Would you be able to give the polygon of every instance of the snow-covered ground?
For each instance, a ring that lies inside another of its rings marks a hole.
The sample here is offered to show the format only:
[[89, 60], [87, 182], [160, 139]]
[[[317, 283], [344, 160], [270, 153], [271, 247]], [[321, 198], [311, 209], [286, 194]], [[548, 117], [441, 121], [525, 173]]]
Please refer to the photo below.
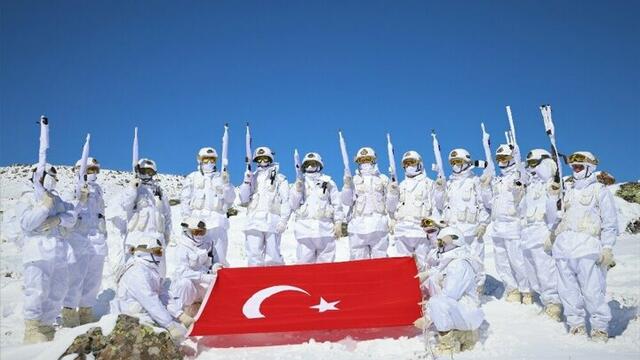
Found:
[[[498, 280], [494, 266], [492, 244], [487, 243], [487, 270], [489, 275], [483, 308], [487, 318], [479, 343], [474, 350], [455, 357], [461, 359], [640, 359], [640, 322], [637, 317], [640, 303], [640, 236], [622, 232], [614, 249], [617, 265], [608, 274], [607, 297], [614, 317], [609, 329], [612, 338], [607, 344], [593, 343], [586, 338], [567, 335], [564, 325], [552, 321], [542, 314], [539, 306], [510, 304], [501, 299], [503, 288]], [[22, 314], [23, 303], [20, 247], [12, 240], [11, 221], [11, 210], [26, 185], [27, 167], [0, 167], [0, 208], [3, 226], [0, 230], [0, 359], [30, 358], [57, 359], [71, 342], [75, 336], [87, 330], [91, 325], [73, 329], [60, 329], [53, 343], [20, 346], [24, 328]], [[355, 341], [348, 339], [335, 343], [310, 342], [298, 345], [246, 348], [201, 349], [196, 359], [366, 359], [417, 359], [424, 355], [424, 346], [420, 337]], [[100, 315], [108, 313], [108, 303], [114, 295], [113, 269], [118, 260], [116, 255], [119, 244], [112, 227], [108, 227], [111, 254], [105, 270], [103, 286], [95, 312]], [[245, 213], [241, 210], [240, 214], [231, 220], [229, 259], [232, 266], [244, 266], [246, 262], [242, 229]], [[108, 207], [121, 186], [125, 186], [131, 175], [123, 172], [102, 171], [98, 181], [104, 186]], [[619, 213], [619, 227], [623, 232], [630, 219], [640, 218], [640, 205], [628, 203], [616, 197]], [[290, 229], [283, 234], [282, 253], [287, 263], [294, 263], [296, 242]], [[170, 199], [176, 199], [180, 189], [178, 176], [167, 175], [160, 178]], [[337, 261], [348, 260], [348, 241], [344, 238], [337, 242]], [[60, 189], [72, 182], [70, 169], [63, 166], [60, 170]], [[114, 316], [105, 316], [99, 323], [107, 333], [113, 327]], [[174, 220], [179, 220], [179, 206], [172, 206]], [[178, 231], [178, 221], [174, 221], [174, 231]], [[390, 246], [390, 256], [396, 251]], [[612, 186], [611, 191], [615, 192], [618, 186]]]

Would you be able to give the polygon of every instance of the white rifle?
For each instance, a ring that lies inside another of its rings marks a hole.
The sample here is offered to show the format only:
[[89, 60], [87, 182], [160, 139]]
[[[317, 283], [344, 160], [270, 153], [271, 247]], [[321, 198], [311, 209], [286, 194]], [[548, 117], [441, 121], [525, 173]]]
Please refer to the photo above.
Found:
[[525, 182], [528, 176], [522, 162], [520, 149], [517, 143], [516, 137], [516, 133], [513, 118], [511, 111], [510, 106], [506, 106], [510, 129], [511, 130], [507, 132], [508, 136], [508, 142], [513, 148], [513, 155], [514, 161], [520, 173], [520, 181]]
[[490, 147], [490, 135], [486, 131], [484, 124], [485, 123], [481, 123], [481, 127], [483, 136], [482, 139], [486, 162], [485, 172], [493, 176], [495, 175], [495, 166], [492, 155]]
[[389, 161], [389, 169], [390, 175], [392, 182], [397, 182], [397, 171], [394, 153], [394, 149], [391, 140], [390, 134], [388, 132], [387, 135], [387, 150]]
[[138, 164], [139, 158], [138, 134], [138, 129], [136, 126], [134, 129], [134, 136], [132, 148], [132, 170], [134, 174], [135, 178], [137, 175], [136, 169]]
[[76, 198], [79, 200], [82, 188], [86, 186], [87, 178], [86, 174], [87, 172], [87, 166], [89, 154], [90, 147], [89, 142], [90, 144], [90, 134], [87, 134], [84, 146], [83, 145], [82, 156], [80, 162], [80, 167], [79, 167], [77, 176], [78, 176], [76, 187]]
[[48, 119], [46, 116], [42, 115], [39, 122], [40, 126], [39, 151], [38, 161], [33, 179], [35, 194], [39, 198], [45, 194], [46, 190], [44, 187], [42, 182], [44, 178], [45, 169], [47, 161], [47, 151], [49, 147], [49, 126]]
[[228, 133], [228, 124], [224, 124], [224, 133], [222, 139], [222, 158], [221, 162], [222, 166], [222, 171], [224, 172], [228, 171], [228, 138], [229, 140]]
[[560, 159], [563, 156], [558, 152], [555, 135], [555, 128], [551, 113], [551, 106], [548, 104], [540, 106], [540, 109], [542, 114], [546, 132], [549, 138], [551, 145], [552, 154], [553, 158], [556, 163], [557, 167], [557, 171], [555, 175], [555, 179], [560, 185], [561, 194], [559, 203], [558, 204], [558, 210], [563, 210], [564, 208], [563, 202], [565, 190], [564, 181], [562, 173], [562, 165]]
[[440, 145], [436, 135], [435, 130], [432, 130], [432, 134], [431, 132], [433, 146], [434, 156], [436, 163], [432, 165], [432, 170], [437, 172], [438, 178], [445, 179], [445, 176], [443, 164]]
[[245, 147], [245, 154], [246, 154], [245, 158], [246, 166], [248, 171], [251, 171], [252, 152], [251, 149], [251, 136], [250, 131], [249, 124], [247, 121], [246, 126]]
[[344, 170], [344, 175], [350, 177], [351, 177], [351, 173], [350, 168], [348, 155], [345, 140], [342, 134], [342, 131], [339, 131], [339, 141], [342, 158], [343, 162]]

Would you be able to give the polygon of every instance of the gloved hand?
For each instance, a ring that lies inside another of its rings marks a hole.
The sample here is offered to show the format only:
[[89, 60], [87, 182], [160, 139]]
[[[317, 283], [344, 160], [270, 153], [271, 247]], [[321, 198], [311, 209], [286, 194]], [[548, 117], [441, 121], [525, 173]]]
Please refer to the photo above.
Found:
[[552, 230], [547, 238], [545, 238], [543, 246], [544, 247], [544, 251], [548, 253], [551, 253], [555, 239], [555, 234]]
[[89, 189], [87, 185], [85, 185], [80, 188], [79, 197], [78, 199], [80, 203], [84, 203], [83, 204], [87, 202], [89, 195]]
[[303, 191], [304, 187], [303, 181], [301, 179], [297, 179], [295, 183], [295, 188], [297, 192], [301, 193]]
[[211, 284], [216, 278], [216, 274], [211, 274], [203, 273], [205, 274], [201, 274], [200, 279], [201, 282], [207, 284]]
[[224, 170], [226, 171], [222, 171], [221, 175], [221, 179], [224, 185], [229, 184], [229, 175], [228, 171]]
[[334, 223], [334, 236], [338, 239], [344, 236], [346, 235], [344, 234], [343, 233], [343, 223], [339, 221]]
[[390, 218], [388, 222], [389, 234], [393, 235], [395, 231], [396, 221], [395, 219]]
[[421, 283], [425, 282], [429, 276], [429, 272], [428, 271], [424, 271], [422, 272], [418, 272], [420, 273], [416, 274], [415, 278], [418, 278], [420, 282]]
[[597, 264], [602, 266], [606, 268], [607, 270], [615, 266], [616, 264], [611, 248], [604, 248], [601, 252]]
[[486, 187], [490, 185], [493, 177], [490, 173], [485, 171], [480, 177], [480, 181], [482, 186]]
[[167, 328], [169, 335], [174, 342], [174, 343], [178, 344], [182, 342], [185, 338], [187, 333], [187, 331], [186, 327], [179, 323], [175, 322], [170, 324]]
[[353, 180], [352, 176], [348, 175], [345, 175], [343, 179], [344, 186], [347, 187], [352, 187], [353, 185]]
[[48, 192], [44, 191], [40, 197], [40, 203], [45, 207], [48, 209], [52, 209], [54, 205], [54, 199], [52, 195]]
[[391, 181], [388, 187], [388, 193], [391, 195], [395, 196], [399, 196], [399, 190], [398, 183], [394, 181]]
[[278, 234], [281, 234], [286, 230], [287, 226], [287, 222], [281, 220], [281, 221], [278, 222], [275, 229]]
[[416, 319], [413, 323], [413, 325], [417, 328], [423, 330], [431, 325], [431, 321], [426, 315]]
[[211, 273], [213, 274], [217, 274], [218, 271], [224, 267], [221, 263], [214, 263], [211, 269]]
[[487, 226], [486, 224], [479, 224], [476, 229], [475, 232], [476, 237], [479, 238], [483, 237], [484, 233], [485, 234]]
[[444, 187], [446, 183], [446, 181], [444, 177], [438, 176], [438, 177], [435, 181], [436, 186], [440, 188]]
[[47, 218], [40, 227], [43, 231], [50, 231], [61, 223], [61, 221], [60, 217], [56, 215], [57, 216], [52, 216]]
[[248, 171], [245, 171], [244, 178], [243, 182], [247, 184], [250, 184], [252, 179], [252, 175], [253, 175], [251, 171], [250, 170], [246, 170]]
[[194, 320], [192, 317], [183, 312], [179, 317], [178, 319], [182, 325], [186, 328], [188, 328], [193, 324]]
[[560, 184], [556, 182], [553, 182], [549, 185], [548, 190], [549, 194], [556, 196], [560, 194], [560, 188], [561, 190]]

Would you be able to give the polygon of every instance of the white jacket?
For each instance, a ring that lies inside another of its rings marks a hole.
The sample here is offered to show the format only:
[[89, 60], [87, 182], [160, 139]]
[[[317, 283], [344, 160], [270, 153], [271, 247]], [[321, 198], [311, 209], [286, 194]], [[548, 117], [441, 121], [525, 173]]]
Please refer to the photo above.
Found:
[[303, 180], [304, 183], [302, 191], [298, 191], [295, 185], [291, 187], [289, 197], [290, 207], [295, 213], [295, 225], [294, 230], [296, 239], [307, 238], [311, 238], [334, 237], [334, 223], [344, 221], [344, 216], [337, 186], [333, 180], [329, 176], [319, 173], [305, 173]]
[[234, 189], [231, 184], [224, 184], [220, 172], [207, 173], [203, 173], [196, 171], [187, 176], [183, 185], [181, 196], [182, 217], [185, 218], [192, 216], [204, 221], [208, 229], [220, 228], [229, 229], [229, 222], [227, 216], [227, 210], [233, 203], [236, 197]]
[[273, 164], [265, 168], [259, 167], [253, 174], [252, 179], [250, 184], [244, 183], [239, 187], [239, 196], [241, 204], [248, 207], [247, 216], [246, 230], [254, 230], [265, 232], [275, 233], [277, 225], [280, 221], [287, 222], [291, 213], [289, 201], [289, 186], [285, 176], [279, 173], [277, 164]]
[[482, 186], [482, 197], [486, 208], [490, 209], [491, 213], [491, 223], [486, 232], [491, 236], [497, 236], [512, 239], [519, 239], [521, 228], [521, 208], [520, 204], [525, 192], [523, 181], [523, 176], [516, 164], [506, 169], [501, 169], [502, 175], [493, 178], [491, 182], [488, 186]]
[[441, 209], [444, 218], [448, 225], [455, 226], [463, 232], [465, 236], [473, 236], [479, 224], [488, 224], [489, 220], [489, 214], [485, 208], [482, 196], [482, 192], [479, 178], [469, 169], [458, 174], [452, 173], [447, 182], [443, 193], [443, 189], [435, 186], [435, 199], [442, 198]]
[[[47, 208], [36, 196], [34, 192], [32, 191], [23, 194], [17, 206], [16, 213], [16, 218], [19, 219], [21, 228], [24, 234], [23, 263], [42, 260], [47, 261], [66, 262], [70, 252], [68, 244], [64, 239], [67, 235], [69, 230], [75, 225], [77, 217], [76, 213], [72, 204], [64, 201], [60, 197], [56, 191], [50, 192], [53, 199], [53, 204], [51, 208]], [[53, 220], [54, 216], [60, 219], [59, 225], [49, 227], [45, 226], [47, 222]]]
[[75, 198], [75, 190], [68, 194], [75, 206], [76, 211], [78, 215], [76, 224], [69, 236], [69, 241], [73, 248], [76, 255], [91, 254], [106, 256], [108, 253], [108, 247], [106, 241], [107, 236], [105, 216], [105, 206], [102, 189], [95, 181], [87, 182], [89, 192], [87, 202], [81, 203]]
[[198, 282], [202, 280], [202, 275], [207, 273], [210, 269], [212, 264], [209, 255], [211, 243], [204, 241], [199, 246], [184, 234], [179, 237], [172, 259], [175, 263], [175, 267], [170, 277], [172, 279], [187, 279]]
[[[525, 226], [522, 231], [523, 232], [523, 247], [529, 249], [543, 244], [539, 242], [541, 236], [524, 236], [526, 233], [533, 235], [540, 232], [547, 233], [554, 228], [558, 219], [557, 202], [560, 196], [550, 193], [550, 187], [553, 182], [553, 178], [545, 179], [542, 178], [536, 173], [530, 175], [528, 184], [521, 205], [524, 218], [523, 218]], [[545, 160], [538, 166], [544, 166], [545, 162], [553, 160]]]
[[436, 205], [434, 189], [434, 182], [423, 173], [412, 177], [406, 177], [399, 185], [399, 195], [396, 201], [391, 202], [392, 207], [389, 208], [390, 216], [396, 220], [395, 230], [394, 232], [395, 236], [415, 237], [424, 238], [425, 234], [421, 226], [421, 219], [431, 217], [438, 212]]
[[167, 291], [163, 284], [163, 279], [159, 272], [158, 266], [148, 262], [141, 257], [133, 256], [128, 260], [126, 266], [127, 268], [121, 277], [118, 282], [115, 299], [111, 302], [111, 313], [124, 314], [137, 317], [143, 322], [152, 324], [154, 322], [160, 326], [166, 328], [175, 321], [163, 303], [168, 299]]
[[376, 167], [369, 173], [364, 173], [358, 170], [353, 177], [353, 186], [344, 186], [341, 194], [343, 205], [352, 207], [348, 229], [350, 233], [361, 234], [368, 234], [376, 232], [388, 232], [388, 209], [396, 206], [393, 202], [398, 200], [387, 194], [390, 181], [386, 175], [380, 173]]
[[552, 251], [555, 259], [570, 259], [599, 254], [603, 248], [613, 248], [618, 234], [617, 221], [617, 214], [613, 196], [605, 185], [598, 182], [594, 174], [585, 179], [575, 180], [573, 184], [566, 182], [567, 187], [564, 199], [565, 210], [556, 230], [557, 237]]
[[125, 246], [136, 246], [141, 243], [146, 243], [145, 239], [153, 239], [160, 240], [163, 246], [167, 246], [171, 233], [171, 213], [167, 196], [163, 194], [161, 188], [156, 183], [146, 184], [140, 183], [139, 187], [128, 186], [122, 193], [118, 203], [121, 220], [116, 223], [125, 237], [124, 242]]

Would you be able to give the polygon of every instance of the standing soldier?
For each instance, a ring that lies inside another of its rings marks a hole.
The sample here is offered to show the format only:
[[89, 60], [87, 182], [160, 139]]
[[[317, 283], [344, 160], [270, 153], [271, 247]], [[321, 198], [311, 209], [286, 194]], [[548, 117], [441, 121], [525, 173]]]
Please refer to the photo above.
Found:
[[205, 242], [209, 244], [212, 251], [213, 263], [221, 263], [224, 267], [228, 265], [226, 258], [228, 243], [228, 237], [229, 221], [227, 217], [227, 210], [233, 203], [236, 197], [234, 188], [229, 181], [229, 175], [227, 171], [219, 172], [216, 166], [218, 156], [216, 150], [211, 147], [206, 147], [199, 150], [197, 157], [198, 169], [187, 176], [183, 185], [181, 196], [182, 218], [196, 218], [202, 221], [207, 225]]
[[322, 173], [323, 167], [322, 157], [317, 153], [311, 152], [304, 156], [301, 166], [303, 176], [295, 182], [295, 186], [291, 188], [289, 198], [291, 208], [295, 213], [295, 224], [294, 228], [295, 236], [298, 242], [297, 257], [299, 263], [310, 263], [333, 262], [335, 258], [335, 239], [342, 237], [342, 225], [344, 221], [344, 217], [337, 187], [334, 181], [329, 176]]
[[[389, 231], [387, 209], [398, 206], [392, 203], [398, 196], [398, 188], [396, 183], [392, 183], [386, 175], [379, 173], [376, 155], [373, 149], [369, 147], [364, 147], [358, 150], [355, 161], [358, 166], [355, 176], [351, 177], [346, 174], [342, 194], [343, 205], [352, 207], [351, 212], [352, 216], [348, 225], [350, 248], [350, 260], [387, 257]], [[390, 192], [395, 194], [392, 196], [388, 196]]]
[[247, 214], [247, 221], [245, 229], [247, 257], [249, 266], [279, 265], [284, 264], [280, 249], [281, 234], [285, 231], [291, 211], [289, 204], [289, 186], [285, 176], [279, 173], [279, 166], [274, 161], [274, 154], [269, 147], [258, 147], [253, 154], [253, 161], [258, 165], [257, 169], [253, 174], [250, 170], [246, 171], [243, 184], [239, 188], [240, 203], [248, 207]]

